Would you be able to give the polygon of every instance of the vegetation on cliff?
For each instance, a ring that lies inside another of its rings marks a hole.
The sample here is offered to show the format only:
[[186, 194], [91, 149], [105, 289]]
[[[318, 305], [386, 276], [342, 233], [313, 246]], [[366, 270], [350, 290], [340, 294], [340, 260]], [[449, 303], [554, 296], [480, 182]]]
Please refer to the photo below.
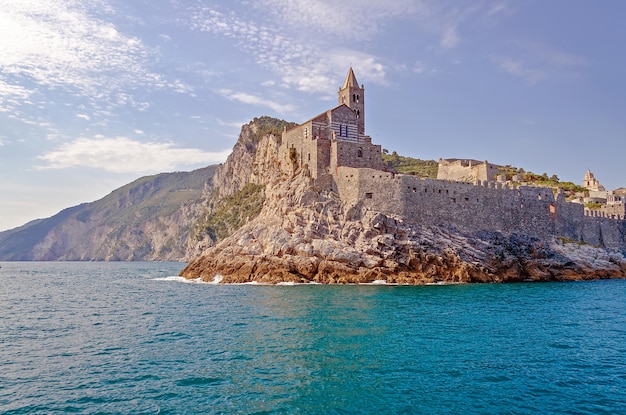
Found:
[[389, 169], [398, 173], [416, 175], [425, 178], [431, 178], [435, 179], [437, 177], [438, 163], [434, 160], [425, 160], [402, 156], [398, 155], [396, 151], [394, 151], [390, 154], [384, 153], [382, 154], [384, 163]]
[[530, 183], [536, 186], [543, 187], [559, 188], [566, 192], [585, 192], [587, 189], [581, 186], [571, 182], [561, 182], [557, 175], [548, 176], [548, 174], [544, 173], [540, 175], [532, 172], [527, 172], [522, 168], [518, 168], [508, 165], [502, 168], [503, 172], [507, 180], [511, 180], [514, 175], [522, 175], [522, 181], [526, 183]]
[[252, 123], [255, 125], [255, 132], [252, 136], [252, 140], [254, 144], [258, 144], [261, 139], [267, 135], [273, 135], [280, 138], [285, 128], [289, 129], [298, 125], [297, 123], [287, 121], [267, 116], [262, 116], [254, 119]]
[[248, 183], [243, 189], [231, 196], [219, 199], [214, 205], [210, 207], [209, 213], [196, 225], [203, 229], [208, 234], [212, 241], [216, 242], [227, 237], [247, 223], [258, 216], [261, 211], [265, 199], [264, 194], [264, 186], [251, 183]]

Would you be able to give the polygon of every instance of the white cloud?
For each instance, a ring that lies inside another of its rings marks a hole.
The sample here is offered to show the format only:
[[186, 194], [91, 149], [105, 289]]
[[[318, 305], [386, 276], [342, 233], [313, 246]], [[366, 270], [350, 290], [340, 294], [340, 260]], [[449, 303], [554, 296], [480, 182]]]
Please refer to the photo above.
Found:
[[449, 25], [444, 29], [441, 40], [441, 45], [445, 48], [453, 48], [457, 46], [460, 41], [459, 36], [457, 32], [457, 27], [454, 25]]
[[522, 44], [522, 48], [528, 51], [528, 53], [536, 57], [547, 64], [558, 67], [578, 67], [586, 65], [586, 61], [584, 57], [564, 52], [548, 45], [536, 42], [531, 42], [533, 43]]
[[424, 1], [398, 0], [383, 2], [379, 0], [344, 0], [340, 1], [328, 0], [261, 0], [254, 3], [254, 7], [258, 10], [269, 12], [276, 19], [299, 30], [306, 29], [312, 29], [318, 33], [333, 37], [341, 36], [345, 40], [361, 40], [373, 38], [389, 20], [422, 12], [424, 8]]
[[[288, 87], [294, 87], [300, 91], [317, 93], [328, 92], [329, 86], [336, 87], [337, 78], [344, 75], [337, 70], [344, 71], [351, 64], [357, 69], [360, 76], [376, 83], [386, 83], [384, 67], [378, 58], [347, 47], [342, 47], [343, 44], [350, 44], [344, 39], [334, 39], [334, 43], [328, 43], [328, 38], [312, 35], [307, 35], [301, 30], [291, 32], [285, 28], [245, 20], [232, 13], [224, 13], [203, 5], [193, 13], [191, 26], [197, 30], [213, 33], [217, 35], [238, 40], [238, 45], [247, 53], [254, 57], [257, 63], [279, 75], [283, 84]], [[310, 3], [294, 2], [291, 6], [290, 13], [310, 7]], [[271, 14], [280, 2], [270, 1], [265, 9]], [[240, 97], [239, 101], [251, 103], [251, 97]], [[281, 21], [290, 20], [281, 12]], [[357, 31], [362, 32], [373, 33], [373, 27], [368, 27], [368, 31]], [[277, 110], [276, 103], [265, 102]], [[316, 31], [320, 31], [320, 27], [313, 26]], [[335, 5], [330, 10], [337, 10]], [[284, 107], [278, 112], [285, 112]]]
[[497, 15], [510, 13], [511, 11], [510, 4], [509, 6], [508, 1], [500, 1], [492, 4], [489, 8], [487, 12], [487, 16], [495, 16]]
[[185, 93], [187, 89], [179, 82], [169, 83], [158, 74], [151, 72], [148, 67], [156, 53], [145, 46], [140, 39], [121, 33], [115, 25], [108, 21], [113, 15], [107, 0], [2, 0], [0, 11], [0, 26], [4, 34], [0, 37], [0, 100], [13, 92], [7, 89], [7, 85], [18, 84], [23, 86], [16, 92], [22, 95], [28, 95], [45, 88], [55, 89], [59, 88], [71, 94], [90, 98], [94, 102], [108, 101], [117, 105], [134, 104], [129, 100], [118, 97], [122, 91], [139, 86], [170, 89]]
[[501, 70], [514, 76], [519, 77], [526, 81], [528, 84], [533, 85], [546, 78], [546, 74], [540, 70], [530, 68], [525, 64], [519, 60], [508, 58], [497, 58], [495, 60], [500, 70]]
[[14, 110], [16, 106], [20, 105], [22, 103], [27, 102], [32, 92], [21, 86], [17, 85], [13, 85], [3, 81], [4, 80], [0, 79], [0, 112], [10, 112]]
[[413, 72], [419, 74], [419, 75], [428, 74], [433, 74], [437, 72], [437, 70], [428, 66], [422, 61], [416, 61], [412, 67]]
[[117, 173], [138, 173], [159, 172], [173, 170], [181, 166], [189, 166], [201, 164], [211, 164], [224, 162], [231, 150], [219, 152], [206, 152], [200, 149], [188, 148], [178, 148], [172, 143], [142, 142], [123, 137], [109, 138], [103, 137], [87, 138], [81, 137], [71, 142], [63, 144], [60, 148], [38, 157], [38, 158], [46, 163], [35, 168], [39, 170], [52, 169], [62, 169], [78, 167], [89, 167]]
[[229, 89], [221, 89], [216, 91], [221, 95], [230, 100], [236, 101], [251, 105], [267, 107], [278, 113], [282, 113], [281, 114], [293, 112], [294, 110], [293, 106], [288, 104], [282, 104], [253, 95], [247, 93], [241, 92], [236, 92]]
[[90, 116], [86, 114], [77, 114], [76, 117], [88, 121], [90, 120]]
[[251, 56], [261, 66], [280, 76], [283, 86], [297, 89], [304, 92], [319, 93], [334, 89], [337, 78], [351, 64], [364, 81], [387, 85], [386, 68], [392, 62], [385, 62], [380, 57], [360, 52], [371, 48], [363, 48], [364, 44], [377, 41], [377, 36], [396, 22], [404, 22], [420, 28], [435, 41], [438, 48], [451, 49], [458, 47], [462, 40], [463, 25], [473, 24], [480, 19], [495, 19], [509, 10], [508, 3], [503, 0], [474, 2], [462, 5], [442, 0], [396, 0], [392, 2], [381, 2], [377, 0], [346, 0], [338, 2], [333, 0], [259, 0], [245, 4], [253, 8], [254, 20], [247, 18], [245, 14], [238, 14], [222, 5], [219, 9], [202, 3], [194, 9], [190, 26], [198, 30], [236, 40], [236, 45]]
[[583, 57], [558, 50], [545, 44], [533, 42], [523, 42], [512, 45], [517, 49], [523, 58], [499, 57], [492, 58], [492, 62], [494, 62], [499, 69], [512, 75], [521, 78], [529, 84], [533, 85], [548, 78], [560, 77], [564, 74], [575, 76], [575, 72], [586, 65], [586, 61]]

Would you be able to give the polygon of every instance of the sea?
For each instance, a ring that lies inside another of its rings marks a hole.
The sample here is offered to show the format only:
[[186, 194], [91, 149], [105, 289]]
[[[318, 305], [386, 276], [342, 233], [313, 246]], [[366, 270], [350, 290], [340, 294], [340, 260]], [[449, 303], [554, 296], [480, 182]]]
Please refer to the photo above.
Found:
[[348, 285], [229, 285], [189, 282], [177, 277], [185, 263], [0, 262], [0, 414], [556, 414], [626, 414], [626, 280], [578, 282], [424, 286]]

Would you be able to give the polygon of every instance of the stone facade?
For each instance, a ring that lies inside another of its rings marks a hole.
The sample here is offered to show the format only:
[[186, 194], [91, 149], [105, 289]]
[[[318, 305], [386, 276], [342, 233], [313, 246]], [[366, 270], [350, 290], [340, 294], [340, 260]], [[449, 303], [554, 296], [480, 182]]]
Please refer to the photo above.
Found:
[[[380, 146], [372, 144], [370, 137], [364, 134], [364, 87], [359, 87], [351, 68], [343, 85], [339, 90], [339, 105], [296, 127], [283, 133], [279, 154], [284, 172], [294, 172], [297, 168], [308, 166], [317, 187], [337, 192], [344, 202], [394, 216], [408, 224], [422, 225], [451, 226], [470, 232], [500, 232], [507, 235], [518, 233], [545, 239], [559, 237], [612, 249], [626, 250], [626, 223], [624, 216], [599, 212], [588, 213], [581, 204], [567, 202], [560, 191], [555, 193], [549, 188], [510, 185], [497, 181], [502, 167], [483, 161], [455, 159], [439, 160], [438, 179], [425, 179], [410, 175], [396, 174], [384, 170]], [[593, 186], [591, 174], [589, 183]]]
[[332, 188], [332, 178], [336, 173], [338, 167], [372, 168], [382, 170], [384, 166], [382, 159], [381, 146], [372, 144], [371, 137], [365, 135], [364, 88], [358, 84], [351, 67], [343, 85], [339, 90], [338, 95], [339, 106], [329, 110], [289, 130], [283, 132], [279, 157], [284, 170], [288, 172], [304, 166], [308, 167], [317, 185], [327, 188]]
[[601, 185], [599, 181], [595, 178], [594, 174], [589, 170], [587, 170], [583, 180], [583, 187], [584, 187], [591, 192], [604, 192], [606, 191], [605, 187]]
[[615, 217], [599, 214], [595, 216], [586, 215], [582, 205], [566, 202], [562, 192], [555, 193], [549, 188], [523, 186], [515, 187], [495, 182], [478, 182], [474, 184], [421, 178], [411, 175], [395, 174], [378, 170], [341, 167], [336, 178], [337, 188], [342, 200], [393, 215], [408, 223], [419, 225], [452, 226], [468, 232], [497, 231], [505, 234], [520, 233], [544, 239], [559, 237], [614, 249], [623, 249], [626, 245], [626, 222]]
[[494, 181], [501, 172], [501, 166], [490, 163], [487, 161], [480, 161], [468, 159], [439, 159], [438, 168], [437, 180], [447, 180], [474, 183], [476, 181]]

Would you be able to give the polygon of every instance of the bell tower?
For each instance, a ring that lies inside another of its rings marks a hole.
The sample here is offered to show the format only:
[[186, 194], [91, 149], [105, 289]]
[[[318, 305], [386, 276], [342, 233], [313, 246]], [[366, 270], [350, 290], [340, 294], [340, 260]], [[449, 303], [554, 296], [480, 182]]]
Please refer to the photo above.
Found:
[[338, 92], [338, 104], [340, 105], [344, 104], [351, 108], [356, 114], [358, 122], [358, 134], [365, 135], [364, 118], [365, 113], [364, 108], [364, 89], [363, 85], [359, 86], [357, 79], [351, 66], [343, 85]]

